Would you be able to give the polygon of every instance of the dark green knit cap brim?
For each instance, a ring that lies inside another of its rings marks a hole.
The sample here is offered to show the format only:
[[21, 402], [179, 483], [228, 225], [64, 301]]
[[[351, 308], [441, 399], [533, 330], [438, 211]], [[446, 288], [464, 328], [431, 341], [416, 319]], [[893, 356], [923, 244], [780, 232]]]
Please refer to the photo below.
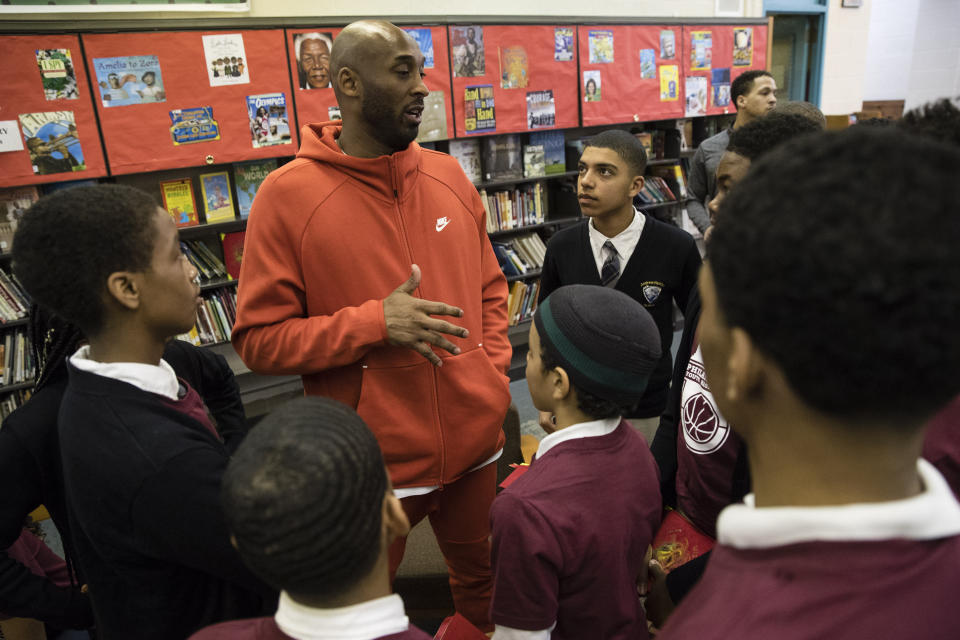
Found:
[[625, 294], [608, 288], [586, 285], [570, 285], [556, 290], [538, 307], [534, 320], [543, 348], [567, 373], [574, 387], [621, 406], [633, 405], [643, 396], [647, 383], [661, 356], [659, 332], [651, 316], [641, 305]]

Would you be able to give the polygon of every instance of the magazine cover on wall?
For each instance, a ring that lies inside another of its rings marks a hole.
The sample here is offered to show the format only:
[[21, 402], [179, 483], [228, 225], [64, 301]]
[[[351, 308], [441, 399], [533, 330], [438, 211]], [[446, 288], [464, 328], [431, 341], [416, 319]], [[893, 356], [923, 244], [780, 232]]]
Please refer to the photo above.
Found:
[[404, 28], [404, 31], [410, 35], [417, 43], [421, 52], [424, 56], [424, 69], [430, 69], [434, 68], [434, 50], [432, 32], [430, 28]]
[[69, 111], [57, 111], [20, 114], [19, 119], [34, 174], [43, 175], [83, 171], [86, 167], [73, 112]]
[[572, 61], [574, 58], [574, 31], [572, 27], [558, 27], [554, 29], [554, 61]]
[[614, 38], [613, 31], [607, 30], [591, 30], [589, 33], [589, 60], [590, 64], [602, 64], [614, 62]]
[[733, 66], [751, 66], [753, 62], [753, 29], [749, 27], [734, 28], [733, 33], [733, 40], [734, 44], [733, 55]]
[[707, 70], [711, 68], [712, 60], [712, 31], [693, 31], [691, 34], [691, 48], [690, 52], [691, 70]]
[[297, 61], [298, 87], [305, 90], [326, 88], [331, 87], [331, 81], [329, 75], [330, 53], [332, 49], [333, 37], [330, 32], [315, 31], [294, 35], [294, 53]]
[[530, 129], [546, 128], [555, 126], [556, 122], [556, 112], [554, 95], [552, 90], [529, 92], [526, 94], [528, 127]]
[[76, 76], [70, 51], [69, 49], [39, 49], [35, 52], [38, 67], [41, 75], [43, 89], [46, 100], [77, 99], [78, 95]]
[[529, 83], [529, 68], [526, 50], [522, 46], [513, 45], [505, 47], [498, 47], [498, 59], [500, 67], [500, 85], [502, 89], [525, 88]]
[[599, 102], [601, 99], [601, 72], [596, 70], [583, 71], [584, 89], [584, 102]]
[[106, 107], [124, 106], [165, 101], [166, 96], [158, 57], [154, 55], [140, 55], [136, 56], [105, 58], [93, 58], [93, 65], [102, 105]]
[[496, 120], [493, 87], [492, 85], [466, 86], [464, 93], [465, 118], [464, 123], [465, 131], [470, 134], [496, 131]]
[[640, 67], [640, 75], [641, 79], [656, 79], [657, 75], [656, 68], [656, 55], [654, 49], [642, 49], [639, 51]]
[[483, 33], [483, 28], [479, 26], [456, 26], [450, 28], [451, 38], [450, 43], [454, 77], [481, 77], [485, 75], [485, 69]]
[[208, 77], [211, 87], [250, 83], [249, 72], [242, 34], [216, 34], [214, 35], [203, 35], [202, 39]]
[[659, 67], [660, 77], [660, 101], [678, 101], [679, 69], [677, 65], [663, 65]]
[[674, 30], [670, 29], [665, 29], [660, 31], [659, 42], [660, 40], [660, 58], [666, 60], [671, 60], [675, 58], [676, 50], [676, 38]]
[[713, 69], [711, 75], [713, 106], [718, 107], [729, 107], [731, 103], [730, 84], [730, 68], [722, 68], [720, 69]]
[[251, 96], [247, 96], [246, 100], [253, 148], [258, 148], [291, 143], [291, 138], [285, 96], [282, 92]]
[[706, 115], [707, 103], [707, 78], [699, 76], [689, 76], [685, 78], [685, 116], [690, 117]]

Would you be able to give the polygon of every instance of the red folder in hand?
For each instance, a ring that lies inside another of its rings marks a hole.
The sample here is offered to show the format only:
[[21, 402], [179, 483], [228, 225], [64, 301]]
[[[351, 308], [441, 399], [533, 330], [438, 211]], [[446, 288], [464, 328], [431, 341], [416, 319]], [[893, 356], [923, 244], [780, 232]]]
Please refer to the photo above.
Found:
[[445, 619], [434, 636], [434, 640], [487, 640], [486, 634], [481, 631], [460, 614], [457, 613], [452, 616]]
[[668, 573], [674, 568], [704, 554], [715, 546], [715, 541], [695, 527], [691, 522], [678, 512], [671, 509], [664, 518], [652, 544], [653, 550], [653, 559], [657, 560], [664, 571]]

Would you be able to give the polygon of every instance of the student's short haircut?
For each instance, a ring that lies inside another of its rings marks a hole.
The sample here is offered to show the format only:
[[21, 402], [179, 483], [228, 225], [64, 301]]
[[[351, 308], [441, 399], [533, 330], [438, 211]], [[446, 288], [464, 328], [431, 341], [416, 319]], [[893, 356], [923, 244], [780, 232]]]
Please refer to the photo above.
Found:
[[222, 502], [228, 527], [236, 540], [239, 552], [250, 569], [270, 585], [297, 595], [318, 598], [332, 598], [349, 589], [370, 573], [380, 553], [383, 501], [388, 487], [385, 467], [377, 441], [362, 419], [351, 408], [330, 399], [304, 396], [287, 403], [267, 416], [247, 435], [230, 462], [222, 482]]
[[605, 148], [615, 151], [628, 166], [634, 175], [644, 175], [647, 163], [647, 157], [642, 144], [633, 134], [617, 129], [611, 129], [595, 135], [586, 140], [584, 148], [590, 147]]
[[815, 105], [809, 102], [803, 101], [787, 101], [785, 102], [778, 102], [777, 106], [771, 111], [771, 115], [779, 113], [804, 116], [818, 124], [820, 130], [826, 129], [826, 118], [822, 111]]
[[960, 302], [960, 216], [948, 215], [960, 200], [960, 151], [950, 146], [894, 130], [855, 127], [840, 133], [822, 133], [790, 141], [763, 157], [723, 202], [711, 243], [711, 266], [721, 308], [730, 327], [742, 327], [761, 350], [777, 363], [798, 397], [815, 409], [857, 424], [872, 421], [918, 424], [960, 391], [960, 331], [955, 330]]
[[815, 133], [822, 130], [815, 122], [804, 116], [774, 112], [762, 118], [753, 121], [734, 130], [730, 133], [727, 151], [735, 153], [748, 159], [754, 161], [764, 154], [788, 140], [804, 134]]
[[150, 268], [155, 239], [154, 217], [158, 208], [156, 201], [144, 191], [122, 185], [95, 185], [63, 190], [42, 198], [28, 210], [19, 223], [13, 242], [13, 271], [28, 292], [37, 302], [79, 328], [88, 336], [95, 335], [102, 329], [107, 279], [111, 273], [122, 271], [144, 271]]
[[922, 106], [907, 112], [898, 123], [902, 129], [912, 134], [925, 135], [960, 147], [960, 110], [958, 101], [944, 98]]
[[731, 102], [736, 109], [738, 96], [747, 95], [752, 89], [755, 80], [760, 77], [773, 77], [771, 73], [765, 70], [748, 70], [735, 78], [731, 85]]

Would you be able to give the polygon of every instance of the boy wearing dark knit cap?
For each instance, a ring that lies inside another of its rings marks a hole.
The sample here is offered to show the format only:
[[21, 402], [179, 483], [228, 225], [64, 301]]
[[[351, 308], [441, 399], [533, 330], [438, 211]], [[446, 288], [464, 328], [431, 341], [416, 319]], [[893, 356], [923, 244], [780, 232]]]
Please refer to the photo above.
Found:
[[659, 525], [660, 503], [656, 466], [644, 439], [622, 419], [622, 410], [641, 397], [661, 355], [659, 333], [651, 315], [630, 296], [606, 287], [572, 285], [557, 289], [538, 307], [530, 331], [526, 378], [535, 408], [554, 414], [556, 430], [542, 440], [530, 468], [495, 500], [491, 511], [494, 584], [491, 614], [496, 640], [534, 639], [647, 638], [645, 615], [637, 595], [637, 579], [644, 570], [644, 556]]

